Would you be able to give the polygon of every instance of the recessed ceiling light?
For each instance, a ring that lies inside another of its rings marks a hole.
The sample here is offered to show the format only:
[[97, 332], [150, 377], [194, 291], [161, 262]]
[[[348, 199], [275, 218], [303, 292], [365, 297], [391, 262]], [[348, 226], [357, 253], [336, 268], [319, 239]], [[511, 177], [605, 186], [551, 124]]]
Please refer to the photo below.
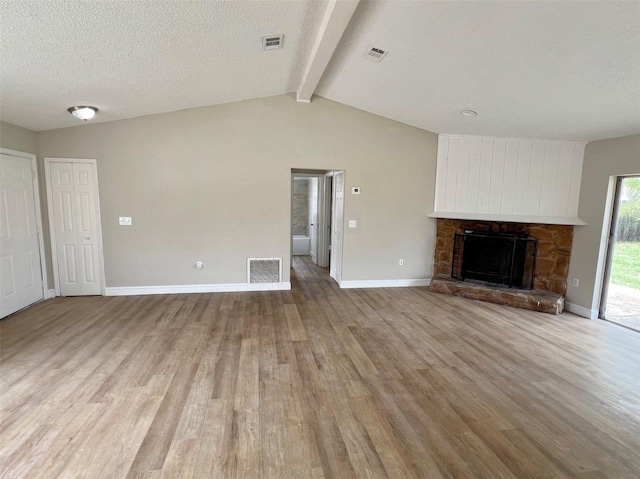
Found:
[[469, 117], [473, 117], [477, 115], [477, 112], [473, 111], [474, 110], [464, 109], [466, 110], [461, 110], [460, 113], [464, 116]]
[[86, 121], [93, 118], [98, 111], [98, 108], [90, 106], [74, 106], [67, 109], [74, 117]]

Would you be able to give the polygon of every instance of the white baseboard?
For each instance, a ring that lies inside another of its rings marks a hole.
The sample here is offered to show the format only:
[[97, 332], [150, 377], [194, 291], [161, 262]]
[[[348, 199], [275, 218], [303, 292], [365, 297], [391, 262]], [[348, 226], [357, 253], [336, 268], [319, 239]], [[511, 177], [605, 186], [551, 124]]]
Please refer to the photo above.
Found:
[[291, 282], [283, 282], [281, 283], [249, 283], [227, 284], [180, 285], [154, 286], [118, 287], [109, 287], [105, 288], [105, 296], [151, 295], [194, 293], [234, 292], [291, 290]]
[[583, 317], [590, 319], [597, 319], [598, 315], [598, 310], [586, 308], [572, 303], [565, 302], [565, 310]]
[[56, 296], [55, 291], [54, 289], [50, 289], [45, 291], [45, 298], [43, 299], [49, 299], [57, 297]]
[[402, 287], [430, 286], [431, 280], [429, 279], [401, 279], [397, 280], [371, 280], [349, 281], [341, 281], [339, 286], [343, 289], [362, 288], [379, 288]]

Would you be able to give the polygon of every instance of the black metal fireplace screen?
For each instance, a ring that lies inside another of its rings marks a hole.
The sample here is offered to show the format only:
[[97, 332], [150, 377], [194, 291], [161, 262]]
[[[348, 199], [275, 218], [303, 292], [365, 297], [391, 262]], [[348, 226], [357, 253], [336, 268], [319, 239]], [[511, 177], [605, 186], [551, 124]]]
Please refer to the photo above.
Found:
[[518, 234], [466, 231], [455, 234], [452, 270], [452, 277], [465, 281], [496, 284], [504, 287], [524, 289], [532, 289], [537, 251], [537, 239]]

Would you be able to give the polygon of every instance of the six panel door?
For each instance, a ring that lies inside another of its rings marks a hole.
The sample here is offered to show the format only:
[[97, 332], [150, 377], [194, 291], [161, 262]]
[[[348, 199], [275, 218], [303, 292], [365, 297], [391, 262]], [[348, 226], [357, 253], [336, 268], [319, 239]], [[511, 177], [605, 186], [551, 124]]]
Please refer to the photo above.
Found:
[[32, 159], [2, 154], [0, 163], [0, 317], [4, 317], [44, 298], [39, 243], [36, 219], [36, 209], [34, 192]]
[[95, 177], [92, 164], [79, 162], [56, 162], [50, 162], [54, 228], [60, 292], [62, 296], [101, 295], [101, 275], [98, 246], [97, 209]]

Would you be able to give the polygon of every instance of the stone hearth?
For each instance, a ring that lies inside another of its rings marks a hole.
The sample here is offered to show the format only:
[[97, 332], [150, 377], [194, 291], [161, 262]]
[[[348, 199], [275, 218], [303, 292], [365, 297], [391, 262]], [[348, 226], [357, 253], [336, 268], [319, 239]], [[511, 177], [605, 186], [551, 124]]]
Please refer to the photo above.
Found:
[[564, 297], [558, 294], [535, 290], [506, 289], [471, 283], [462, 282], [451, 278], [441, 277], [434, 277], [431, 282], [430, 287], [430, 291], [439, 293], [459, 296], [467, 298], [542, 312], [554, 314], [562, 314], [564, 307]]
[[[431, 291], [459, 296], [556, 314], [563, 312], [574, 226], [564, 225], [530, 224], [469, 220], [437, 219], [434, 278], [431, 283]], [[503, 288], [457, 281], [451, 278], [454, 238], [456, 232], [461, 233], [466, 230], [509, 233], [523, 233], [538, 240], [538, 252], [534, 274], [534, 289], [530, 291]]]

